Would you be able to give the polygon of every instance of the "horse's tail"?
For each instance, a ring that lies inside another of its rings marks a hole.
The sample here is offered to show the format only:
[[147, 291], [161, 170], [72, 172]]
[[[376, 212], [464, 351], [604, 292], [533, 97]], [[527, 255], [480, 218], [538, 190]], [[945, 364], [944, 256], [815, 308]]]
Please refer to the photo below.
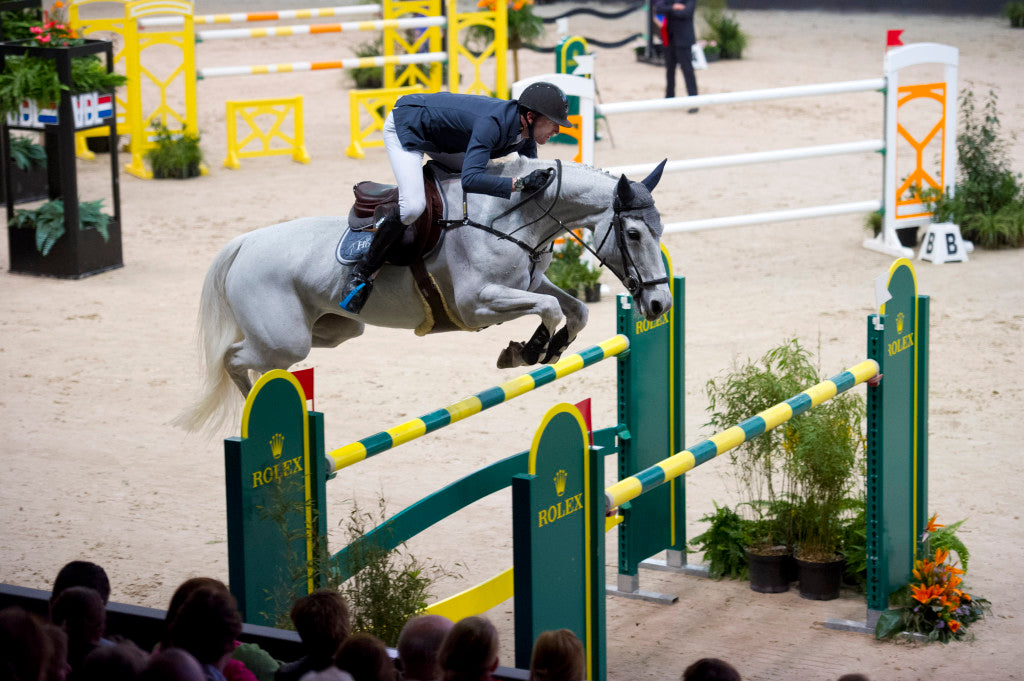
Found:
[[225, 365], [225, 355], [230, 346], [243, 337], [226, 297], [225, 288], [226, 277], [243, 243], [243, 236], [239, 236], [227, 244], [215, 257], [206, 275], [201, 296], [197, 330], [197, 343], [202, 366], [203, 380], [202, 394], [198, 401], [171, 420], [173, 425], [192, 431], [208, 428], [211, 432], [233, 423], [239, 412], [240, 393], [227, 371]]

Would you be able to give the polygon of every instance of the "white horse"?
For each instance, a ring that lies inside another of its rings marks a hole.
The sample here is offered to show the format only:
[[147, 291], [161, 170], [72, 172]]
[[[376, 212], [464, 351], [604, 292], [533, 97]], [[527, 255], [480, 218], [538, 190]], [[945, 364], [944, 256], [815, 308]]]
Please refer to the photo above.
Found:
[[[542, 323], [528, 343], [513, 342], [500, 353], [499, 368], [555, 361], [587, 323], [587, 306], [551, 283], [545, 275], [555, 238], [572, 228], [592, 229], [595, 256], [629, 289], [640, 312], [652, 321], [671, 308], [672, 299], [659, 245], [663, 225], [650, 193], [659, 180], [664, 163], [639, 183], [583, 165], [514, 157], [504, 162], [491, 162], [488, 173], [519, 178], [536, 169], [550, 169], [548, 185], [531, 197], [514, 194], [512, 200], [463, 193], [456, 176], [439, 183], [449, 214], [458, 220], [423, 261], [453, 326], [472, 331], [535, 313]], [[348, 271], [336, 260], [335, 247], [348, 222], [345, 216], [303, 218], [259, 229], [234, 238], [217, 254], [206, 276], [201, 299], [199, 334], [205, 366], [204, 395], [174, 422], [191, 430], [232, 420], [234, 385], [245, 397], [252, 387], [254, 375], [273, 369], [286, 369], [305, 358], [313, 347], [332, 347], [362, 334], [365, 325], [414, 329], [421, 334], [436, 322], [409, 267], [386, 265], [377, 276], [371, 296], [358, 316], [339, 308], [340, 293]], [[468, 201], [468, 220], [462, 214], [463, 198]]]

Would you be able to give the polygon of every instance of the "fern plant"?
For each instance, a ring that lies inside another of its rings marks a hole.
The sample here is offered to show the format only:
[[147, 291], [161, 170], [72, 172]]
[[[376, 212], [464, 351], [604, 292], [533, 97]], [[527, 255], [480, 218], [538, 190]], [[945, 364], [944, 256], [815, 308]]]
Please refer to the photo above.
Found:
[[47, 160], [45, 150], [42, 146], [32, 141], [31, 138], [22, 136], [11, 136], [9, 154], [19, 169], [25, 172], [37, 167], [45, 167]]
[[57, 74], [55, 60], [41, 57], [17, 56], [7, 56], [4, 69], [0, 74], [0, 115], [16, 112], [24, 100], [34, 101], [41, 106], [46, 107], [60, 100], [63, 92], [68, 91], [73, 95], [89, 92], [110, 92], [126, 82], [126, 77], [118, 73], [108, 72], [101, 60], [95, 55], [72, 58], [72, 89], [61, 83]]
[[747, 579], [748, 567], [745, 549], [751, 542], [753, 534], [751, 521], [745, 519], [727, 506], [719, 506], [714, 502], [715, 513], [705, 515], [699, 520], [710, 523], [708, 529], [703, 533], [691, 539], [689, 543], [694, 548], [703, 552], [705, 561], [708, 565], [708, 576], [716, 580], [725, 577], [732, 579]]
[[[28, 228], [35, 229], [35, 241], [37, 250], [44, 256], [48, 255], [56, 242], [66, 233], [64, 222], [64, 207], [62, 199], [54, 199], [43, 204], [35, 209], [18, 209], [11, 224], [17, 228]], [[99, 232], [105, 242], [109, 240], [109, 224], [111, 217], [101, 211], [102, 200], [88, 202], [79, 202], [79, 229], [84, 230], [94, 229]]]

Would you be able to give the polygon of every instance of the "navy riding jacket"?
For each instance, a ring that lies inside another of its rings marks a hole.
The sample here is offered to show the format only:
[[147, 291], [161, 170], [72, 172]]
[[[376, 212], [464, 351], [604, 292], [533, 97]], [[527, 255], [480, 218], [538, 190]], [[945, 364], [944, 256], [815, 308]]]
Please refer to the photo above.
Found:
[[465, 191], [509, 198], [512, 192], [512, 178], [487, 175], [485, 169], [490, 159], [502, 157], [514, 151], [532, 158], [537, 158], [537, 145], [533, 139], [517, 139], [522, 128], [516, 100], [508, 101], [480, 95], [442, 93], [435, 93], [406, 95], [398, 99], [393, 114], [397, 135], [405, 150], [426, 152], [465, 153], [461, 177], [462, 186]]

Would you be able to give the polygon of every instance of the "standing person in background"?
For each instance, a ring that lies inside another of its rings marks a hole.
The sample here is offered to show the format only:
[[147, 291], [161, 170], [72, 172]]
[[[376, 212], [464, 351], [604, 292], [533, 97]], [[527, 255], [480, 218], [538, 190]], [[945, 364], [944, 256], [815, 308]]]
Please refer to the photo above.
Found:
[[[675, 97], [675, 70], [677, 63], [682, 71], [688, 95], [693, 96], [698, 94], [696, 79], [692, 63], [692, 47], [696, 42], [694, 26], [694, 13], [697, 0], [688, 0], [684, 3], [677, 0], [655, 0], [653, 7], [654, 13], [664, 15], [667, 26], [667, 43], [664, 47], [666, 74], [666, 98]], [[688, 113], [696, 113], [698, 108], [690, 108]]]

